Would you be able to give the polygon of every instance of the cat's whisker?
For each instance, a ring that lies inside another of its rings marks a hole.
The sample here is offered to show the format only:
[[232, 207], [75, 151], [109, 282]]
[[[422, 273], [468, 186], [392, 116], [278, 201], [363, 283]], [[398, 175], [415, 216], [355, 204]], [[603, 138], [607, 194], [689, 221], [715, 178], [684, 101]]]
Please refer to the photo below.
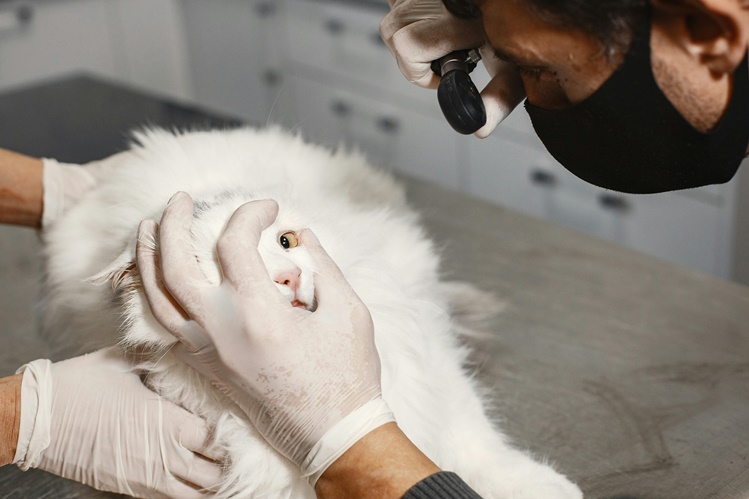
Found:
[[278, 91], [270, 108], [266, 122], [265, 127], [267, 128], [270, 123], [271, 118], [277, 102], [284, 89], [284, 86], [283, 81]]
[[292, 132], [303, 123], [307, 120], [306, 119], [305, 117], [304, 119], [302, 119], [296, 124], [292, 127], [287, 130], [288, 134]]

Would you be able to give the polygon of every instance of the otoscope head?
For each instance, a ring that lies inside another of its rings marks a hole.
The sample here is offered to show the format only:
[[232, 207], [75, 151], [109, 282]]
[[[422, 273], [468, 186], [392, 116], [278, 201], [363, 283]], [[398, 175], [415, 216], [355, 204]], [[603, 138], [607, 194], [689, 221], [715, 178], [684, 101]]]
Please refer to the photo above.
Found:
[[468, 135], [474, 133], [486, 123], [486, 111], [479, 92], [468, 75], [475, 67], [480, 57], [475, 49], [470, 51], [456, 51], [432, 63], [432, 70], [442, 77], [438, 89], [438, 100], [443, 113], [449, 124], [459, 133]]

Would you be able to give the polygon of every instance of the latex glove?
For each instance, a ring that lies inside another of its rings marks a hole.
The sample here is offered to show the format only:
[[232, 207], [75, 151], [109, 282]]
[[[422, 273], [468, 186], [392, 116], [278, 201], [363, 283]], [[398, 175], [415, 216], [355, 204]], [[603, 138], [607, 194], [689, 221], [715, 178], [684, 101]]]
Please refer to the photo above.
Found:
[[125, 151], [100, 160], [87, 163], [83, 165], [62, 163], [52, 158], [43, 158], [43, 197], [42, 230], [47, 228], [73, 206], [85, 193], [96, 185], [100, 176], [104, 174], [108, 168], [115, 168], [127, 161], [132, 152]]
[[17, 451], [13, 462], [25, 470], [32, 466], [91, 486], [97, 489], [140, 497], [166, 497], [197, 498], [207, 496], [200, 489], [214, 488], [220, 479], [221, 469], [219, 465], [202, 457], [198, 453], [216, 460], [220, 455], [210, 447], [211, 431], [203, 420], [161, 398], [144, 386], [128, 361], [124, 360], [116, 350], [111, 348], [53, 364], [47, 360], [38, 360], [22, 367], [21, 418]]
[[487, 42], [481, 19], [465, 20], [454, 17], [444, 6], [441, 0], [390, 0], [391, 10], [383, 19], [380, 25], [380, 35], [395, 57], [402, 72], [409, 81], [425, 88], [437, 88], [440, 78], [431, 71], [431, 62], [455, 50], [480, 48], [483, 62], [492, 80], [481, 92], [487, 115], [487, 123], [474, 134], [482, 138], [488, 136], [496, 127], [525, 97], [525, 91], [520, 77], [514, 65], [497, 59]]
[[[224, 279], [218, 287], [208, 284], [197, 263], [190, 238], [193, 204], [188, 194], [178, 193], [172, 199], [164, 212], [158, 232], [158, 256], [153, 250], [157, 227], [154, 221], [143, 221], [139, 230], [137, 253], [138, 267], [151, 310], [160, 323], [187, 347], [178, 349], [183, 360], [205, 375], [240, 407], [268, 442], [281, 453], [301, 467], [302, 473], [313, 485], [326, 468], [368, 432], [395, 419], [381, 396], [380, 363], [374, 340], [373, 322], [368, 311], [310, 230], [299, 233], [300, 242], [310, 253], [316, 269], [314, 277], [317, 308], [312, 312], [292, 306], [277, 289], [266, 269], [257, 248], [261, 232], [275, 220], [278, 210], [277, 202], [269, 200], [251, 202], [243, 205], [233, 214], [217, 244], [217, 254]], [[157, 272], [159, 257], [164, 280], [160, 282]]]

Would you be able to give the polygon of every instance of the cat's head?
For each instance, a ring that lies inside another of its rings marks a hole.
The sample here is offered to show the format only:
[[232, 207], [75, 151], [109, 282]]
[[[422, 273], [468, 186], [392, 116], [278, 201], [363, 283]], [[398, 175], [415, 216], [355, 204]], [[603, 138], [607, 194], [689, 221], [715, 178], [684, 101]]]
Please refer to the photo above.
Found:
[[[299, 214], [286, 203], [280, 202], [278, 215], [274, 223], [262, 232], [258, 249], [269, 275], [278, 290], [292, 305], [312, 310], [316, 307], [313, 276], [316, 269], [307, 249], [299, 241], [298, 233], [308, 226]], [[147, 304], [135, 262], [135, 235], [126, 249], [104, 269], [88, 280], [96, 285], [111, 282], [113, 291], [121, 299], [123, 318], [123, 340], [129, 344], [169, 344], [175, 341], [154, 319]], [[215, 250], [217, 241], [234, 211], [245, 202], [265, 197], [240, 191], [231, 191], [205, 199], [195, 200], [191, 232], [194, 250], [201, 269], [210, 285], [218, 285], [221, 281], [221, 273]]]

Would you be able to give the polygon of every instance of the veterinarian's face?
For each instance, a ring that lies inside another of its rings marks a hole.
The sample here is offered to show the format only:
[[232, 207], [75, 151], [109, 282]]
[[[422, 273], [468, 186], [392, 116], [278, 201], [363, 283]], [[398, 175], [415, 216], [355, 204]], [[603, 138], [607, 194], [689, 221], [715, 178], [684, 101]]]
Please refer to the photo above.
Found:
[[[708, 130], [715, 125], [725, 110], [730, 93], [731, 75], [738, 65], [746, 48], [749, 17], [740, 0], [673, 0], [661, 9], [661, 0], [654, 1], [651, 40], [653, 70], [658, 84], [666, 96], [683, 116], [699, 130]], [[477, 2], [482, 11], [484, 27], [489, 40], [500, 56], [516, 64], [521, 72], [529, 102], [546, 109], [566, 108], [587, 98], [607, 80], [622, 60], [623, 54], [605, 55], [597, 41], [583, 31], [551, 25], [529, 10], [522, 0], [485, 0]], [[722, 39], [724, 25], [734, 39], [726, 41]], [[722, 52], [715, 49], [715, 43], [722, 44]]]

